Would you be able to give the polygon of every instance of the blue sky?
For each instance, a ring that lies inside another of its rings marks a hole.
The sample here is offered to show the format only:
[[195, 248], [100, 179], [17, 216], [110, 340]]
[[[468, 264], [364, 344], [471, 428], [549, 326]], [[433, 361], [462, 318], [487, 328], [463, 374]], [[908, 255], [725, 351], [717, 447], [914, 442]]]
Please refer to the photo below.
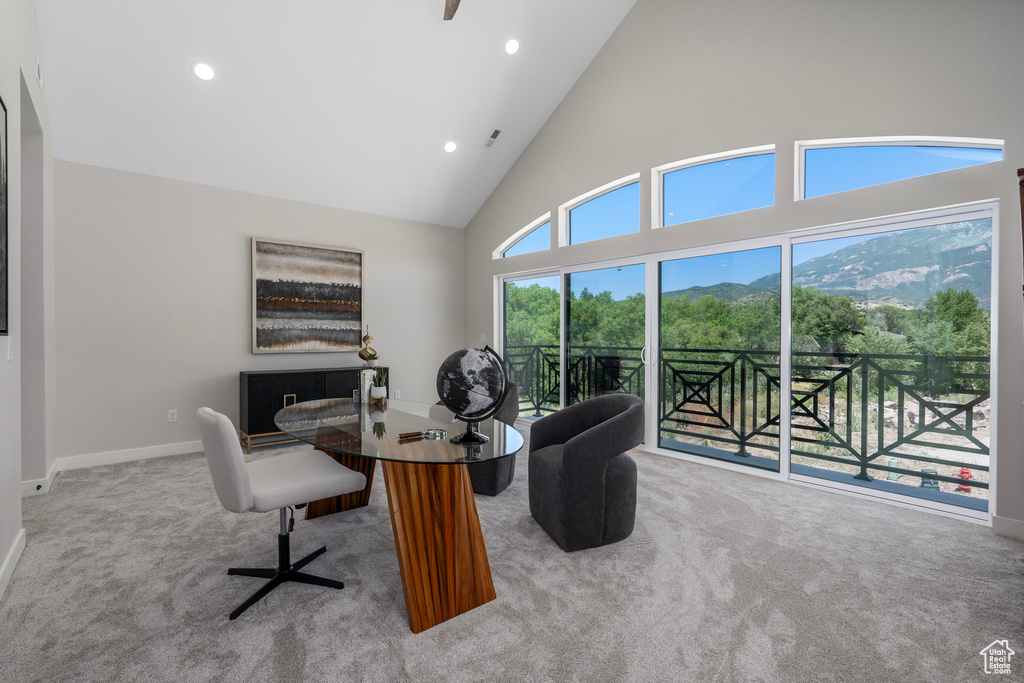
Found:
[[551, 245], [550, 242], [550, 221], [547, 221], [533, 230], [504, 252], [503, 256], [507, 257], [549, 249]]
[[708, 286], [726, 282], [747, 284], [766, 275], [781, 272], [781, 247], [771, 247], [680, 259], [663, 262], [661, 277], [662, 281], [661, 288], [663, 292], [685, 289], [695, 286]]
[[619, 235], [639, 232], [639, 206], [640, 198], [639, 183], [635, 182], [606, 193], [569, 210], [570, 243], [574, 244]]
[[[680, 259], [663, 262], [661, 292], [674, 291], [696, 286], [708, 286], [726, 282], [747, 284], [766, 275], [781, 272], [781, 247], [771, 247]], [[614, 300], [622, 300], [632, 295], [645, 293], [645, 264], [634, 264], [625, 266], [599, 269], [570, 274], [570, 289], [577, 297], [585, 287], [592, 293], [610, 291]], [[794, 245], [793, 259], [794, 265], [857, 243], [882, 236], [878, 234], [845, 238], [829, 239], [810, 243]], [[558, 275], [514, 281], [517, 287], [528, 287], [535, 284], [558, 291], [559, 279]]]
[[[662, 262], [662, 292], [686, 289], [695, 286], [708, 286], [726, 282], [748, 284], [766, 275], [781, 272], [781, 247], [770, 247], [679, 259]], [[635, 294], [643, 294], [645, 285], [645, 264], [635, 264], [625, 266], [591, 270], [570, 274], [571, 291], [578, 296], [585, 287], [594, 294], [609, 290], [616, 301]], [[793, 261], [795, 265], [863, 241], [891, 234], [891, 232], [879, 234], [830, 239], [793, 245]], [[534, 284], [558, 290], [559, 276], [549, 276], [515, 281], [515, 286], [528, 287]]]
[[685, 168], [666, 174], [663, 178], [663, 225], [667, 226], [774, 205], [775, 197], [775, 153], [768, 153], [713, 162]]
[[[806, 197], [811, 197], [1001, 160], [1002, 150], [906, 146], [848, 147], [806, 150]], [[664, 225], [670, 225], [774, 205], [774, 153], [725, 160], [683, 169], [664, 175]], [[729, 282], [745, 284], [781, 270], [781, 248], [772, 247], [667, 261], [662, 267], [662, 292]], [[639, 183], [634, 183], [606, 193], [571, 210], [570, 220], [572, 244], [639, 231]], [[570, 275], [571, 289], [576, 296], [585, 288], [595, 293], [610, 291], [617, 301], [645, 291], [644, 264], [593, 270]], [[829, 239], [793, 246], [793, 266], [883, 234]], [[551, 224], [546, 224], [509, 250], [508, 255], [549, 248]], [[518, 282], [520, 287], [535, 283], [558, 290], [558, 276]]]
[[636, 294], [644, 294], [645, 288], [645, 265], [640, 263], [632, 265], [573, 273], [569, 276], [571, 292], [578, 297], [584, 288], [595, 294], [610, 290], [613, 300], [621, 300]]
[[549, 276], [511, 281], [507, 283], [517, 287], [526, 288], [536, 284], [541, 286], [559, 291], [559, 275]]
[[889, 232], [843, 238], [835, 238], [793, 245], [793, 262], [794, 266], [820, 256], [832, 253], [846, 247], [875, 238], [893, 234], [893, 232]]
[[913, 146], [846, 147], [811, 149], [805, 151], [805, 197], [809, 198], [921, 176], [1002, 160], [1002, 150], [968, 148]]

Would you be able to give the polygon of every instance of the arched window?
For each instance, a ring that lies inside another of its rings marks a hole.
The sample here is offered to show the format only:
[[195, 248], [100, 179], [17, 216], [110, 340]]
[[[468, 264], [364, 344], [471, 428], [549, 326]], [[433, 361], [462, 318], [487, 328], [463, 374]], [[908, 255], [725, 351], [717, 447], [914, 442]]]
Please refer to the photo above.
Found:
[[559, 209], [559, 246], [574, 244], [639, 232], [639, 205], [640, 201], [639, 174], [634, 174], [595, 189], [564, 204]]
[[696, 157], [652, 168], [652, 187], [654, 191], [652, 206], [652, 227], [659, 228], [775, 205], [775, 161], [774, 144]]
[[862, 138], [804, 141], [796, 142], [796, 200], [806, 199], [1003, 160], [1003, 140], [906, 136], [902, 137]]
[[507, 239], [492, 252], [492, 259], [498, 259], [550, 249], [550, 211], [543, 215], [515, 233]]

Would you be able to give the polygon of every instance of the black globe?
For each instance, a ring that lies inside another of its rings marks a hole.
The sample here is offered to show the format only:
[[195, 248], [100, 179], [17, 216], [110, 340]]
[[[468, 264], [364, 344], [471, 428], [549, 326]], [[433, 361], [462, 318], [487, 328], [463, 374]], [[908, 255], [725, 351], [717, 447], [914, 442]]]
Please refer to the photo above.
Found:
[[489, 346], [482, 350], [470, 348], [454, 352], [441, 364], [436, 381], [437, 391], [441, 402], [460, 419], [471, 422], [485, 419], [494, 413], [500, 405], [505, 395], [508, 382], [501, 358]]

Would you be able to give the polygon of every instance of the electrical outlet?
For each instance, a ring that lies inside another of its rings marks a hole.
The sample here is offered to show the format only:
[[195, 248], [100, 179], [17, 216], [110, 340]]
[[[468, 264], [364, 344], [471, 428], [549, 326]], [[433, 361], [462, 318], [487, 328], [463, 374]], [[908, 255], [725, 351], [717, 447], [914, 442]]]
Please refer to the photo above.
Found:
[[486, 343], [487, 341], [487, 334], [485, 333], [481, 333], [480, 336], [480, 342]]
[[177, 410], [168, 410], [168, 416], [167, 420], [169, 423], [173, 423], [177, 422]]
[[396, 389], [394, 392], [394, 397], [397, 401], [401, 399], [401, 391]]

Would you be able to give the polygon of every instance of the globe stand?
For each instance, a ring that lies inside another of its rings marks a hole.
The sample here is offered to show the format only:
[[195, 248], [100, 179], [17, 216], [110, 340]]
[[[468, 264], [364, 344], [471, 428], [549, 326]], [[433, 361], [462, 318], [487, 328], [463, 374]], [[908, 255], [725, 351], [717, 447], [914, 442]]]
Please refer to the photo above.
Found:
[[450, 438], [450, 442], [456, 444], [480, 444], [489, 442], [489, 438], [475, 429], [475, 423], [471, 421], [467, 421], [467, 430], [463, 433]]

